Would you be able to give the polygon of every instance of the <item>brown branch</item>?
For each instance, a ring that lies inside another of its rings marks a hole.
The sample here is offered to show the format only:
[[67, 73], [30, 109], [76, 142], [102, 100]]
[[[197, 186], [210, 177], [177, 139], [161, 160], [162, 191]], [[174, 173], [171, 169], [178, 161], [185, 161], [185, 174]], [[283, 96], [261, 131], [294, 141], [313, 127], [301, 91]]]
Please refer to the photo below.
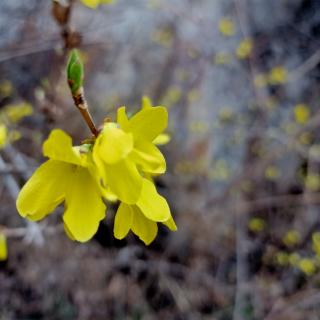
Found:
[[75, 105], [78, 109], [93, 135], [97, 137], [99, 133], [99, 132], [95, 125], [92, 117], [89, 111], [88, 105], [86, 100], [84, 96], [84, 92], [82, 86], [76, 93], [72, 95]]

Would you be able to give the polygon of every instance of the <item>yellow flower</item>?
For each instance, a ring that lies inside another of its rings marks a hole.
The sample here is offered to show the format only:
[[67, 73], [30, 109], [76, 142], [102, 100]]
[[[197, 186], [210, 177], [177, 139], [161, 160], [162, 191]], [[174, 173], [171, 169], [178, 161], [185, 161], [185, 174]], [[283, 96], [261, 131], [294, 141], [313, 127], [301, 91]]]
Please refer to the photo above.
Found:
[[251, 39], [250, 38], [246, 38], [240, 42], [236, 50], [236, 54], [239, 59], [243, 59], [247, 58], [251, 54], [253, 47], [253, 43]]
[[118, 124], [114, 123], [106, 123], [102, 131], [99, 135], [93, 147], [93, 158], [96, 164], [99, 174], [102, 178], [105, 187], [109, 188], [120, 200], [128, 204], [135, 204], [140, 196], [142, 188], [143, 178], [141, 173], [160, 174], [165, 172], [166, 168], [165, 160], [159, 149], [153, 144], [153, 140], [164, 130], [167, 125], [167, 110], [163, 107], [155, 107], [143, 109], [129, 119], [126, 114], [125, 107], [118, 108]]
[[109, 4], [113, 2], [113, 0], [80, 0], [83, 4], [89, 7], [94, 9], [98, 7], [98, 5], [103, 4]]
[[302, 258], [299, 262], [298, 267], [305, 275], [309, 276], [313, 275], [316, 271], [316, 266], [314, 260], [310, 258]]
[[0, 261], [4, 261], [7, 260], [8, 255], [7, 244], [6, 236], [2, 233], [0, 233]]
[[264, 220], [260, 218], [256, 217], [254, 218], [253, 218], [249, 221], [249, 225], [248, 226], [251, 231], [255, 232], [259, 232], [263, 230], [265, 228], [266, 224]]
[[314, 234], [313, 232], [312, 239], [312, 247], [317, 256], [320, 256], [320, 232], [315, 232]]
[[78, 147], [72, 147], [72, 141], [70, 137], [61, 130], [53, 130], [43, 146], [43, 154], [50, 159], [39, 167], [24, 186], [18, 196], [17, 201], [17, 208], [20, 215], [34, 221], [38, 221], [53, 211], [57, 206], [63, 202], [65, 203], [65, 211], [63, 215], [63, 219], [67, 233], [72, 238], [81, 242], [89, 240], [96, 232], [100, 222], [105, 216], [106, 207], [102, 200], [102, 194], [96, 179], [91, 173], [92, 169], [92, 164], [90, 160], [90, 152], [86, 146]]
[[297, 123], [304, 124], [309, 120], [310, 116], [310, 109], [307, 105], [303, 104], [299, 104], [294, 107], [294, 114], [295, 120]]
[[285, 67], [281, 66], [276, 66], [270, 71], [268, 76], [268, 80], [271, 85], [278, 85], [286, 83], [288, 80], [288, 71]]
[[283, 238], [282, 240], [285, 245], [289, 247], [295, 246], [296, 245], [300, 242], [301, 238], [301, 237], [300, 233], [296, 230], [289, 230]]
[[23, 119], [25, 117], [32, 115], [33, 111], [32, 107], [30, 104], [26, 103], [18, 103], [20, 104], [15, 104], [9, 105], [5, 107], [4, 112], [9, 120], [14, 123], [16, 123]]
[[232, 55], [230, 53], [226, 52], [217, 52], [214, 57], [213, 59], [213, 63], [219, 65], [227, 65], [231, 63], [232, 61]]
[[235, 27], [234, 23], [231, 19], [224, 17], [226, 18], [222, 18], [219, 22], [219, 30], [223, 35], [228, 36], [233, 36], [235, 33]]
[[120, 239], [126, 236], [130, 229], [142, 240], [147, 244], [151, 243], [157, 235], [157, 222], [164, 223], [171, 230], [176, 230], [176, 226], [165, 198], [158, 194], [152, 180], [153, 176], [164, 173], [166, 169], [165, 158], [155, 144], [167, 126], [168, 116], [165, 107], [152, 107], [150, 100], [144, 100], [141, 110], [129, 119], [126, 114], [125, 107], [118, 108], [117, 122], [106, 122], [97, 138], [87, 140], [87, 144], [72, 148], [72, 139], [61, 130], [53, 130], [43, 147], [43, 153], [50, 159], [40, 166], [22, 189], [17, 200], [17, 208], [20, 215], [34, 221], [40, 220], [51, 212], [60, 204], [65, 202], [65, 211], [63, 216], [65, 231], [70, 238], [83, 242], [89, 240], [96, 232], [100, 222], [105, 216], [106, 207], [102, 198], [112, 202], [119, 200], [121, 201], [115, 221], [114, 232], [115, 236]]
[[128, 157], [133, 151], [133, 137], [131, 133], [127, 133], [117, 127], [117, 124], [113, 123], [106, 123], [102, 131], [99, 135], [93, 147], [93, 158], [96, 164], [98, 171], [98, 173], [102, 178], [104, 186], [110, 189], [120, 200], [133, 205], [138, 199], [140, 195], [142, 186], [142, 177], [139, 172], [135, 163]]
[[176, 231], [177, 228], [170, 212], [170, 209], [165, 198], [158, 194], [156, 188], [152, 182], [146, 179], [143, 179], [143, 183], [141, 195], [139, 199], [135, 205], [129, 205], [122, 202], [119, 207], [116, 214], [114, 226], [114, 234], [117, 239], [123, 239], [128, 233], [130, 229], [148, 246], [156, 237], [158, 229], [157, 222], [162, 222], [172, 231]]
[[5, 144], [6, 146], [7, 140], [7, 128], [4, 124], [0, 124], [0, 149], [4, 148]]

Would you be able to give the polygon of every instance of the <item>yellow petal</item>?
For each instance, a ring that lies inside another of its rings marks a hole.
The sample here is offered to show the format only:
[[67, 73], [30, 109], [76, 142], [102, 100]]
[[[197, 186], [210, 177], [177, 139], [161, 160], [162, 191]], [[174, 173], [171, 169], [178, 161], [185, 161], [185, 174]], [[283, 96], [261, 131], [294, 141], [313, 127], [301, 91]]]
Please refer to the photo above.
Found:
[[153, 141], [154, 144], [157, 145], [164, 145], [170, 142], [171, 138], [169, 134], [165, 133], [158, 135]]
[[110, 188], [113, 193], [122, 201], [128, 204], [135, 204], [138, 200], [141, 193], [142, 185], [142, 178], [137, 169], [134, 163], [128, 159], [125, 159], [115, 164], [111, 165], [104, 165], [105, 182]]
[[157, 223], [146, 218], [142, 213], [137, 206], [132, 206], [132, 210], [134, 211], [133, 223], [131, 228], [134, 234], [135, 234], [147, 245], [149, 245], [155, 238], [157, 234], [158, 230]]
[[51, 132], [48, 138], [43, 145], [43, 155], [52, 159], [79, 165], [82, 165], [82, 162], [80, 152], [78, 148], [72, 148], [72, 138], [63, 131], [59, 129], [55, 129], [51, 131]]
[[66, 204], [66, 210], [63, 216], [63, 220], [71, 234], [75, 239], [81, 242], [85, 242], [92, 238], [97, 231], [100, 222], [105, 216], [106, 207], [101, 198], [101, 194], [95, 180], [91, 176], [88, 170], [81, 167], [77, 167], [69, 183], [68, 189], [67, 189], [65, 202]]
[[152, 107], [152, 103], [150, 98], [147, 96], [143, 96], [142, 99], [142, 107], [140, 108], [145, 109], [147, 109]]
[[160, 174], [166, 172], [166, 162], [164, 157], [160, 151], [155, 145], [148, 141], [140, 139], [135, 142], [135, 147], [129, 157], [139, 166], [140, 166], [142, 171], [149, 173]]
[[99, 136], [94, 146], [93, 153], [94, 159], [100, 157], [105, 163], [109, 164], [113, 164], [123, 159], [130, 153], [133, 148], [133, 139], [132, 134], [126, 133], [121, 129], [110, 126], [107, 125]]
[[41, 219], [52, 211], [63, 201], [65, 195], [66, 185], [66, 178], [72, 174], [73, 165], [54, 160], [48, 160], [37, 169], [21, 190], [18, 196], [16, 203], [17, 209], [20, 215], [35, 221]]
[[163, 222], [168, 220], [171, 216], [170, 209], [167, 202], [165, 198], [158, 194], [156, 189], [153, 183], [147, 179], [143, 179], [143, 184], [142, 188], [141, 195], [136, 205], [137, 205], [142, 212], [148, 219], [159, 222]]
[[128, 125], [129, 127], [129, 120], [126, 113], [126, 108], [124, 105], [117, 110], [117, 122], [124, 131], [127, 131]]
[[8, 255], [7, 246], [6, 236], [4, 234], [0, 233], [0, 261], [4, 261], [7, 260]]
[[118, 209], [115, 217], [114, 228], [114, 234], [115, 238], [122, 240], [127, 235], [131, 228], [133, 221], [133, 212], [132, 207], [124, 203], [121, 203]]
[[159, 106], [160, 107], [155, 107], [144, 109], [135, 114], [129, 121], [129, 126], [128, 131], [132, 132], [135, 139], [141, 138], [145, 139], [149, 141], [153, 141], [167, 126], [168, 120], [168, 114], [166, 108]]
[[177, 231], [177, 227], [173, 218], [171, 216], [168, 220], [163, 222], [163, 224], [167, 226], [171, 231]]

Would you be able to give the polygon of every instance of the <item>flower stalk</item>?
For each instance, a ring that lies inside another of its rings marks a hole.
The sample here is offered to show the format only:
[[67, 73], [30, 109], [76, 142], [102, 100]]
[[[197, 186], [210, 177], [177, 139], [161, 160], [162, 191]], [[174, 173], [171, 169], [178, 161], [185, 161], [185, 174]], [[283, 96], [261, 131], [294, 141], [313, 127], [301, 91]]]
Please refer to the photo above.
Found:
[[89, 111], [88, 105], [86, 100], [84, 96], [84, 92], [83, 87], [81, 87], [74, 93], [72, 93], [72, 95], [75, 105], [78, 109], [93, 135], [97, 137], [99, 132], [96, 127], [94, 123], [93, 119]]

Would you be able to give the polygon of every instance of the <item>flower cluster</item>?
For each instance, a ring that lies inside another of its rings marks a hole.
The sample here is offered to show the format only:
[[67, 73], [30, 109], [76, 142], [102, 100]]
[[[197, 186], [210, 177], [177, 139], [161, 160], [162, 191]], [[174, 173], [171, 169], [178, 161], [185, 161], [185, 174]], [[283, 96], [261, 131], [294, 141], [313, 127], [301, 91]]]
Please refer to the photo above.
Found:
[[176, 226], [165, 198], [158, 193], [151, 177], [165, 173], [166, 167], [165, 159], [155, 143], [164, 143], [167, 137], [162, 133], [167, 126], [168, 116], [165, 107], [152, 107], [147, 99], [143, 99], [143, 108], [129, 119], [124, 106], [118, 109], [117, 122], [106, 122], [96, 139], [81, 145], [73, 147], [71, 138], [61, 130], [57, 129], [52, 131], [49, 137], [43, 144], [43, 154], [50, 159], [38, 168], [22, 189], [17, 199], [17, 208], [20, 215], [34, 221], [38, 221], [53, 211], [55, 207], [64, 202], [65, 208], [63, 219], [65, 230], [70, 238], [82, 242], [88, 241], [97, 231], [100, 221], [105, 218], [106, 212], [105, 200], [120, 200], [120, 204], [115, 217], [114, 228], [114, 234], [117, 239], [123, 239], [131, 229], [145, 244], [149, 244], [156, 238], [158, 221], [164, 224], [171, 230], [175, 232]]

